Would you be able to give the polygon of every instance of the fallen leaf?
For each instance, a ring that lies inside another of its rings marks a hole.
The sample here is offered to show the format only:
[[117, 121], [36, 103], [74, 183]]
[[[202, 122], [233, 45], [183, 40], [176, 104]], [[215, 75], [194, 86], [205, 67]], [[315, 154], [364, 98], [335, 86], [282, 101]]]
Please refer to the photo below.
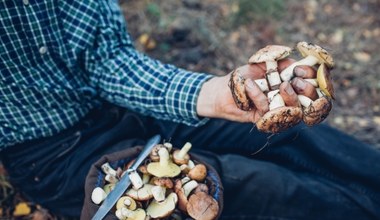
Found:
[[30, 206], [26, 203], [25, 202], [21, 202], [17, 204], [13, 213], [13, 216], [16, 216], [14, 217], [29, 215], [31, 211], [31, 210]]

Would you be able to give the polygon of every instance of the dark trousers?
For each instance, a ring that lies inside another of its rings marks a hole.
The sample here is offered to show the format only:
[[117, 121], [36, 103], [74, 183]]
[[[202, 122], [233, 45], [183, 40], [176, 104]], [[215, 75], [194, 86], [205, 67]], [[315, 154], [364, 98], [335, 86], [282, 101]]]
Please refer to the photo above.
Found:
[[363, 143], [328, 126], [322, 124], [311, 128], [300, 125], [280, 134], [272, 135], [260, 133], [250, 124], [244, 124], [215, 119], [200, 127], [192, 127], [142, 116], [113, 107], [105, 107], [92, 113], [76, 126], [55, 136], [14, 146], [1, 153], [1, 157], [14, 185], [20, 189], [28, 199], [37, 203], [60, 215], [78, 217], [82, 208], [84, 196], [84, 182], [90, 166], [103, 155], [143, 143], [148, 138], [157, 133], [180, 149], [187, 140], [193, 144], [192, 152], [213, 166], [220, 174], [224, 188], [224, 204], [222, 219], [380, 219], [380, 152], [372, 147]]

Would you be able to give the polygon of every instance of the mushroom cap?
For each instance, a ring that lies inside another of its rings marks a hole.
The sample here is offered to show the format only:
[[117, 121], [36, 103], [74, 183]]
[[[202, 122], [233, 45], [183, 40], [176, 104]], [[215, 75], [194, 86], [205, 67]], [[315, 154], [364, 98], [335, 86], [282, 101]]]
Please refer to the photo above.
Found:
[[251, 110], [254, 105], [253, 102], [249, 98], [246, 93], [245, 86], [245, 79], [241, 74], [239, 70], [240, 69], [236, 69], [231, 75], [229, 83], [229, 86], [234, 100], [236, 105], [242, 110], [247, 111]]
[[335, 99], [335, 94], [330, 73], [330, 71], [323, 62], [319, 67], [317, 71], [317, 79], [319, 87], [324, 94], [329, 97], [333, 99]]
[[173, 153], [173, 157], [172, 157], [174, 162], [179, 165], [187, 164], [190, 159], [190, 156], [187, 154], [185, 154], [183, 158], [180, 158], [178, 155], [181, 150], [175, 150]]
[[[116, 209], [121, 209], [123, 207], [127, 207], [128, 209], [133, 211], [134, 210], [137, 208], [137, 203], [136, 205], [135, 199], [134, 201], [131, 197], [127, 196], [123, 196], [121, 197], [120, 197], [116, 204]], [[125, 200], [129, 200], [130, 201], [130, 205], [125, 205]]]
[[175, 209], [178, 199], [177, 194], [173, 192], [171, 193], [170, 193], [164, 201], [160, 202], [158, 202], [154, 200], [150, 203], [146, 210], [148, 215], [152, 218], [164, 218], [170, 215]]
[[148, 164], [147, 168], [148, 172], [154, 176], [159, 177], [174, 177], [179, 175], [181, 171], [181, 170], [178, 165], [177, 165], [172, 162], [170, 160], [166, 167], [161, 166], [160, 162], [153, 162], [149, 164]]
[[188, 175], [190, 178], [199, 182], [203, 182], [207, 175], [207, 169], [205, 165], [203, 164], [197, 164], [196, 166], [189, 171]]
[[217, 201], [212, 197], [206, 193], [202, 192], [198, 192], [190, 196], [187, 205], [187, 211], [190, 216], [196, 220], [212, 220], [216, 218], [218, 214], [219, 210], [219, 206]]
[[164, 187], [169, 189], [173, 188], [174, 185], [172, 180], [170, 178], [166, 177], [161, 177], [163, 178], [154, 178], [153, 182], [154, 184], [155, 185]]
[[175, 183], [174, 190], [178, 197], [178, 208], [185, 213], [187, 213], [187, 208], [186, 208], [188, 201], [187, 197], [186, 196], [182, 187], [182, 181], [179, 179], [177, 179]]
[[306, 125], [311, 126], [319, 123], [323, 121], [328, 115], [332, 108], [332, 104], [330, 100], [326, 97], [323, 96], [312, 102], [308, 107], [303, 110], [303, 121], [304, 121]]
[[331, 55], [323, 48], [317, 45], [311, 43], [303, 42], [298, 42], [296, 46], [298, 51], [300, 52], [303, 57], [305, 57], [309, 55], [316, 57], [319, 61], [319, 63], [324, 63], [328, 66], [326, 67], [333, 68], [334, 66], [334, 61]]
[[261, 118], [256, 122], [256, 126], [260, 131], [270, 133], [277, 133], [289, 128], [299, 123], [302, 119], [302, 111], [300, 107], [296, 107], [284, 106], [285, 107], [280, 107], [272, 110], [268, 112]]
[[128, 217], [127, 220], [145, 220], [146, 216], [146, 214], [145, 210], [144, 210], [140, 208], [139, 208], [135, 210], [133, 215], [132, 217]]
[[267, 45], [267, 46], [259, 50], [253, 55], [249, 58], [249, 62], [250, 64], [255, 63], [259, 63], [271, 61], [275, 61], [280, 60], [288, 56], [289, 56], [292, 51], [293, 50], [289, 47], [280, 45]]

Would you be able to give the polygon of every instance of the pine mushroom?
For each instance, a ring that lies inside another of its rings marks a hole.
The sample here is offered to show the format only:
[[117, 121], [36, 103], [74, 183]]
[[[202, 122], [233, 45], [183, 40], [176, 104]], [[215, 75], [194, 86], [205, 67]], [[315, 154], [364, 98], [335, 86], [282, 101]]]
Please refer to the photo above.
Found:
[[285, 58], [290, 55], [292, 49], [286, 46], [276, 45], [269, 45], [257, 51], [254, 55], [250, 57], [249, 62], [250, 64], [259, 63], [265, 63], [266, 65], [266, 76], [267, 80], [269, 83], [270, 89], [273, 90], [278, 89], [281, 83], [281, 80], [278, 71], [278, 66], [277, 61]]
[[293, 71], [296, 66], [306, 65], [309, 66], [313, 66], [317, 64], [321, 64], [324, 63], [326, 64], [328, 68], [333, 68], [334, 64], [333, 58], [332, 57], [326, 50], [319, 46], [311, 43], [304, 42], [300, 42], [298, 43], [297, 43], [296, 47], [301, 54], [304, 58], [296, 62], [295, 62], [283, 70], [280, 74], [282, 81], [290, 81], [293, 76], [294, 76]]
[[178, 202], [178, 198], [176, 193], [172, 192], [173, 193], [170, 193], [164, 201], [160, 202], [153, 200], [148, 206], [146, 210], [148, 216], [149, 216], [152, 218], [164, 218], [170, 216], [173, 211], [175, 210], [177, 202]]
[[166, 148], [160, 148], [158, 152], [159, 156], [160, 157], [159, 162], [153, 162], [148, 164], [147, 167], [148, 172], [154, 176], [159, 177], [174, 177], [180, 174], [181, 170], [180, 170], [179, 166], [172, 162], [169, 156], [169, 154]]

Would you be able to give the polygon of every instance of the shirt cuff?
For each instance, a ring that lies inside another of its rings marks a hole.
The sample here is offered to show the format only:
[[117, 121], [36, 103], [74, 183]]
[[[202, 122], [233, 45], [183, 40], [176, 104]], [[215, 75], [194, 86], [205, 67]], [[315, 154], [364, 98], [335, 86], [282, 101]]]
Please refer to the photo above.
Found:
[[199, 126], [205, 124], [208, 120], [208, 118], [198, 117], [196, 110], [197, 99], [201, 89], [203, 83], [213, 77], [212, 75], [203, 73], [197, 73], [184, 71], [180, 71], [171, 78], [167, 91], [165, 95], [165, 102], [166, 110], [169, 115], [173, 115], [178, 116], [172, 119], [177, 122], [192, 126]]

